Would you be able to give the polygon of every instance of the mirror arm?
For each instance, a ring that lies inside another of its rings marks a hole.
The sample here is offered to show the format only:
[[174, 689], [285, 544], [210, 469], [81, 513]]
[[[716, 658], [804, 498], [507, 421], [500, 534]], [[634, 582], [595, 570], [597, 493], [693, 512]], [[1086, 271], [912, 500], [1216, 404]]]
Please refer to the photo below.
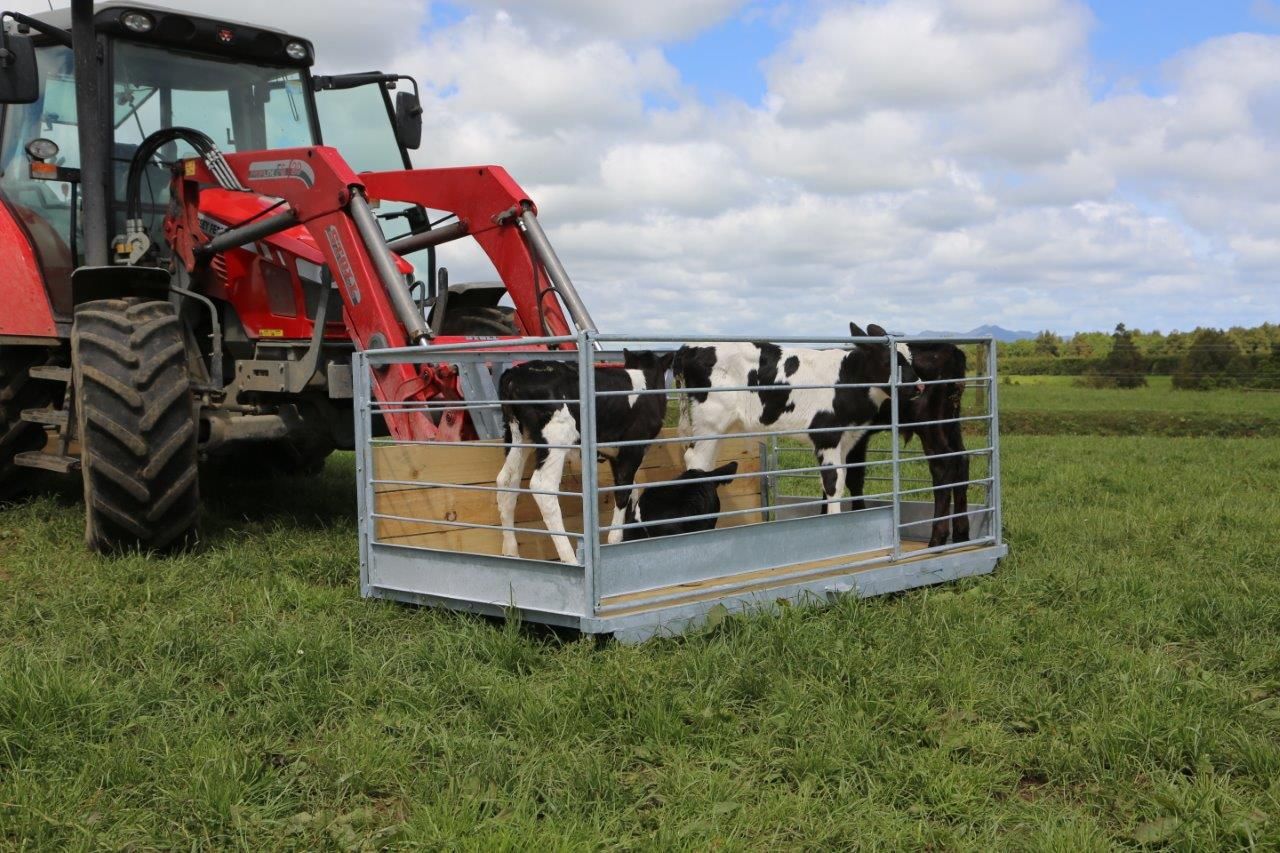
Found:
[[67, 47], [72, 47], [72, 37], [70, 32], [37, 19], [21, 13], [9, 11], [5, 11], [0, 14], [0, 22], [7, 17], [40, 33]]

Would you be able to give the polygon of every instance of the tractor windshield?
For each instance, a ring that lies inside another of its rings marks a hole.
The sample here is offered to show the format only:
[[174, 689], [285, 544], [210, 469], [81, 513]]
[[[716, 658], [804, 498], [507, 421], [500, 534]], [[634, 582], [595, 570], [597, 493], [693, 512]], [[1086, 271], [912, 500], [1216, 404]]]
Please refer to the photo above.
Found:
[[149, 134], [164, 127], [185, 126], [206, 132], [223, 151], [252, 150], [304, 146], [314, 143], [309, 102], [300, 70], [227, 61], [122, 40], [114, 45], [113, 97], [116, 152], [132, 149]]
[[[120, 40], [114, 44], [112, 88], [113, 118], [113, 171], [117, 206], [123, 204], [128, 165], [140, 142], [158, 129], [176, 126], [191, 127], [207, 134], [226, 152], [307, 146], [314, 142], [311, 106], [300, 70], [225, 60]], [[168, 200], [169, 174], [162, 162], [150, 164], [142, 184], [142, 204], [153, 239]], [[170, 162], [195, 153], [182, 142], [163, 147], [159, 160]], [[118, 227], [123, 227], [122, 214], [117, 210]]]

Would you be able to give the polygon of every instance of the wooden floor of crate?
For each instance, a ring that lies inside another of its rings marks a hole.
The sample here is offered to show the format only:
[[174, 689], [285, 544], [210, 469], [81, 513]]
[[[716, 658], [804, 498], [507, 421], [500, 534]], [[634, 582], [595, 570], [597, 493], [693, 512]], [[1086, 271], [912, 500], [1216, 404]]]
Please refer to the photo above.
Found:
[[[881, 549], [819, 560], [671, 585], [630, 593], [603, 597], [599, 607], [609, 617], [630, 615], [667, 607], [712, 600], [724, 596], [724, 587], [733, 587], [735, 592], [759, 592], [786, 585], [798, 574], [805, 573], [805, 580], [816, 580], [862, 571], [906, 564], [934, 556], [934, 554], [915, 556], [914, 552], [926, 550], [927, 542], [903, 540], [902, 545], [903, 556], [897, 561], [891, 561], [891, 549]], [[947, 553], [956, 553], [978, 549], [982, 545], [968, 548], [958, 548]]]

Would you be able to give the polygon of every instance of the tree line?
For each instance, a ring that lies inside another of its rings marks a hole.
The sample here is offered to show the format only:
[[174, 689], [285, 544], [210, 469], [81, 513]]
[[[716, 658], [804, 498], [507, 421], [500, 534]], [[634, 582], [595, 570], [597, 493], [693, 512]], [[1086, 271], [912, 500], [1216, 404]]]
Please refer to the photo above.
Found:
[[1142, 387], [1148, 375], [1171, 375], [1175, 389], [1245, 388], [1280, 389], [1280, 324], [1265, 323], [1255, 327], [1233, 327], [1229, 329], [1197, 328], [1189, 332], [1132, 331], [1120, 323], [1112, 333], [1082, 331], [1068, 338], [1043, 330], [1033, 339], [998, 344], [1001, 372], [1017, 375], [1070, 375], [1080, 377], [1081, 384], [1097, 387]]

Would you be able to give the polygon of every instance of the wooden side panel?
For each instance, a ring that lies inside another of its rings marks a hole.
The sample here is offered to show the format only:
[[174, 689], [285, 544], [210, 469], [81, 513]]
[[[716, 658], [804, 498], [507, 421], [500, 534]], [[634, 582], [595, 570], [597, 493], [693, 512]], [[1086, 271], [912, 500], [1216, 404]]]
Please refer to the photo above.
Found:
[[[499, 526], [495, 491], [461, 488], [469, 485], [492, 487], [505, 455], [501, 445], [478, 442], [468, 446], [392, 445], [377, 447], [373, 450], [374, 479], [402, 482], [374, 484], [374, 512], [396, 518], [375, 518], [376, 537], [385, 542], [476, 553], [501, 554], [501, 531], [461, 527], [439, 521]], [[683, 472], [683, 443], [670, 443], [651, 446], [637, 477], [638, 484], [673, 479]], [[760, 508], [760, 478], [738, 478], [720, 488], [722, 511]], [[740, 474], [761, 471], [761, 444], [756, 438], [722, 441], [717, 464], [737, 459]], [[551, 538], [543, 533], [517, 533], [521, 556], [537, 559], [556, 559]], [[533, 530], [545, 530], [539, 510], [531, 495], [521, 493], [516, 504], [516, 525]], [[581, 497], [563, 497], [559, 500], [567, 531], [583, 531]], [[560, 490], [570, 492], [581, 490], [581, 462], [576, 453], [569, 458]], [[760, 522], [759, 512], [721, 518], [719, 527]], [[613, 506], [613, 494], [599, 495], [599, 511], [602, 522], [609, 523]], [[600, 486], [613, 485], [608, 463], [599, 463], [597, 475]], [[528, 475], [534, 462], [530, 453], [521, 487], [528, 488]], [[417, 486], [414, 482], [446, 483], [454, 487]], [[675, 435], [669, 429], [663, 435]]]

